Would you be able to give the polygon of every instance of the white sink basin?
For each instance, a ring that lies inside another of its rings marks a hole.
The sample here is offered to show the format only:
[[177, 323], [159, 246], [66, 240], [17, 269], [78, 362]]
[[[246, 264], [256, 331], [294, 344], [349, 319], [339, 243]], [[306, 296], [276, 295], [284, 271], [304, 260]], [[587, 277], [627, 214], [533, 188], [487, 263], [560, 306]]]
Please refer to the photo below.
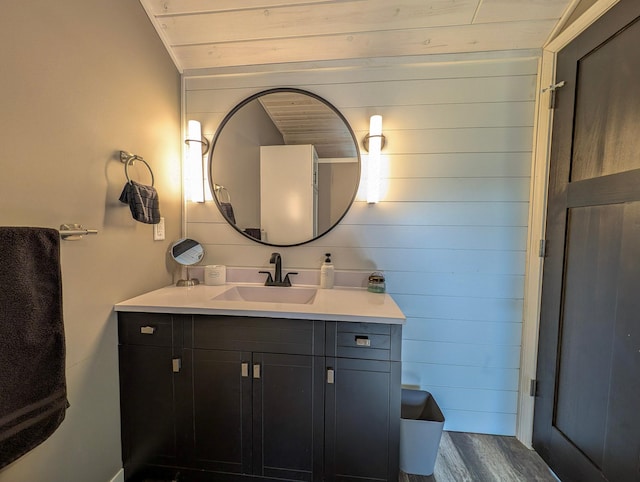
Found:
[[235, 286], [211, 299], [215, 301], [238, 301], [257, 302], [278, 303], [301, 304], [309, 304], [313, 303], [317, 290], [316, 288], [283, 287], [254, 286]]

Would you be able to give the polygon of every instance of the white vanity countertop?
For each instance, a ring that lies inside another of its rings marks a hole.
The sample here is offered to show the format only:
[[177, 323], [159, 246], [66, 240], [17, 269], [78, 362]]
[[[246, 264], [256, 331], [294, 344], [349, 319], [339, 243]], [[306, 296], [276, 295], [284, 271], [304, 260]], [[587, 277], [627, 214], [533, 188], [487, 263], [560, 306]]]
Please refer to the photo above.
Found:
[[[193, 287], [181, 287], [171, 286], [152, 291], [116, 304], [114, 310], [125, 312], [143, 312], [181, 314], [199, 314], [249, 316], [272, 318], [307, 319], [319, 319], [327, 321], [342, 321], [399, 324], [405, 324], [405, 316], [390, 295], [369, 292], [365, 289], [342, 287], [330, 289], [318, 289], [313, 302], [309, 304], [214, 300], [212, 299], [240, 284], [230, 283], [219, 286], [198, 285]], [[314, 288], [317, 286], [300, 286], [304, 288]], [[255, 285], [241, 284], [244, 286], [260, 286]]]

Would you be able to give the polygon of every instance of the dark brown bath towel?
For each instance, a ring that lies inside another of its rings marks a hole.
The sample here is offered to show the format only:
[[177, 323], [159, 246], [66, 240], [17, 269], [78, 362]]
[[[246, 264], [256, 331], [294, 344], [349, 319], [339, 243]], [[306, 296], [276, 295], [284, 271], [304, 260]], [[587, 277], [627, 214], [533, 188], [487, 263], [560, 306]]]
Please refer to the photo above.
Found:
[[53, 229], [21, 227], [0, 227], [0, 468], [4, 467], [46, 440], [57, 428], [64, 419], [67, 406], [65, 368], [65, 344], [62, 314], [62, 297], [58, 231]]

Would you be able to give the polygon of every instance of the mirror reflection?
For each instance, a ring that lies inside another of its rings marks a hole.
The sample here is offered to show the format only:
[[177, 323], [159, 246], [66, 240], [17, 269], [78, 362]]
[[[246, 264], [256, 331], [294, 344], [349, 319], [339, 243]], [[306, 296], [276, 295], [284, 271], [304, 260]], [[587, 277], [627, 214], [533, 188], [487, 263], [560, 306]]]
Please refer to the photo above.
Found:
[[204, 250], [202, 245], [198, 242], [192, 239], [184, 238], [175, 242], [171, 247], [171, 256], [177, 263], [186, 267], [186, 272], [187, 278], [178, 280], [175, 286], [184, 287], [191, 287], [199, 284], [199, 280], [196, 278], [192, 279], [189, 274], [189, 267], [201, 261], [204, 256]]
[[204, 257], [204, 251], [202, 245], [193, 239], [185, 238], [179, 240], [172, 245], [171, 250], [171, 254], [174, 260], [181, 265], [188, 266], [198, 263]]
[[296, 89], [282, 88], [259, 93], [243, 101], [225, 117], [214, 139], [209, 161], [211, 190], [224, 218], [238, 231], [256, 241], [275, 246], [290, 246], [306, 243], [330, 231], [346, 214], [356, 195], [360, 174], [360, 156], [355, 136], [343, 116], [330, 104], [314, 94]]

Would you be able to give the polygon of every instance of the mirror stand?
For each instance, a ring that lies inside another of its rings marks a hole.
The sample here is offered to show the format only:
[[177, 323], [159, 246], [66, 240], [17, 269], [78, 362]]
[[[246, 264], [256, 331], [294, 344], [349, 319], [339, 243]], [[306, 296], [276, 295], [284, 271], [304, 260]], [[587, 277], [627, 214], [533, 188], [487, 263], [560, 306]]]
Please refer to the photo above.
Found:
[[181, 279], [177, 281], [176, 286], [181, 287], [190, 287], [195, 286], [199, 284], [199, 280], [196, 278], [190, 278], [189, 271], [189, 267], [185, 265], [187, 277], [186, 279]]

